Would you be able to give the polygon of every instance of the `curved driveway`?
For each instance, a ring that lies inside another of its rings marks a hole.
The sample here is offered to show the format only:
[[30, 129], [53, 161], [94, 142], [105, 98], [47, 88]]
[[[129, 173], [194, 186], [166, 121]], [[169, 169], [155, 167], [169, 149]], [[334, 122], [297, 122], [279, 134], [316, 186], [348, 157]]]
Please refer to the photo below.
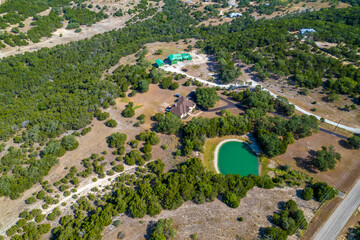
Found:
[[[212, 82], [207, 81], [199, 78], [194, 77], [182, 71], [181, 70], [179, 66], [170, 65], [166, 65], [160, 68], [164, 69], [166, 71], [177, 73], [185, 75], [190, 78], [192, 78], [202, 83], [206, 84], [210, 86], [225, 88], [225, 89], [243, 87], [248, 86], [253, 89], [256, 85], [260, 85], [261, 86], [263, 90], [268, 91], [272, 96], [276, 97], [279, 96], [275, 94], [270, 91], [257, 82], [256, 82], [252, 80], [248, 80], [247, 82], [252, 84], [253, 85], [232, 84], [220, 84]], [[325, 122], [333, 126], [337, 126], [338, 127], [354, 133], [360, 133], [360, 129], [358, 128], [349, 127], [332, 121], [325, 118]], [[294, 105], [296, 110], [302, 113], [307, 115], [311, 115], [315, 117], [319, 120], [322, 118], [301, 108], [295, 105]]]

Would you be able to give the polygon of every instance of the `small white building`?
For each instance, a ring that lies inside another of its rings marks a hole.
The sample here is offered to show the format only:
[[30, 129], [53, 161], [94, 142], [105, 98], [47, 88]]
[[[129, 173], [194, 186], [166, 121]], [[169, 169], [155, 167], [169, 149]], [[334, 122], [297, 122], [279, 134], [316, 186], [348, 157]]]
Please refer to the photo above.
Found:
[[304, 35], [308, 33], [313, 33], [317, 32], [313, 29], [307, 28], [302, 28], [304, 29], [300, 29], [301, 36], [302, 35]]
[[231, 18], [241, 17], [243, 15], [240, 13], [230, 13], [229, 16]]

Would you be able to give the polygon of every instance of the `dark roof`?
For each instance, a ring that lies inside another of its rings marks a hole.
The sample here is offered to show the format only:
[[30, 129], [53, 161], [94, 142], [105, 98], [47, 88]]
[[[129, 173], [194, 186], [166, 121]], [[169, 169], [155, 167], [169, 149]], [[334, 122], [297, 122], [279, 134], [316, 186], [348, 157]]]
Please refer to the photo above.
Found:
[[183, 96], [181, 96], [177, 102], [176, 101], [175, 106], [170, 109], [170, 112], [180, 117], [181, 117], [181, 115], [188, 113], [190, 110], [190, 108], [195, 106], [195, 103], [191, 100], [190, 100]]

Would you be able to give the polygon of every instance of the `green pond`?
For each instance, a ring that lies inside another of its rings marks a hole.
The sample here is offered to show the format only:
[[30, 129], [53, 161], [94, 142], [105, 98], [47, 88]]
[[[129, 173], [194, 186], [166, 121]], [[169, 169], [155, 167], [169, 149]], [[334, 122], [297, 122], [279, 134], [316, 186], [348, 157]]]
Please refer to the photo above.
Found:
[[246, 176], [250, 174], [258, 175], [259, 164], [257, 157], [253, 151], [248, 144], [244, 142], [231, 141], [225, 143], [220, 147], [218, 155], [218, 165], [219, 171], [223, 174], [239, 174], [242, 176]]

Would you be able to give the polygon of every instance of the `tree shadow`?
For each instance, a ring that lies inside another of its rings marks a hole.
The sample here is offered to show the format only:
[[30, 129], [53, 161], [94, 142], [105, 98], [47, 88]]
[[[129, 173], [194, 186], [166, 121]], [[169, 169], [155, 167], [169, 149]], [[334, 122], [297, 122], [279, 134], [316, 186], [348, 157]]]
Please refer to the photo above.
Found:
[[152, 233], [152, 229], [153, 229], [156, 223], [156, 221], [149, 221], [149, 222], [146, 229], [146, 233], [144, 235], [145, 239], [150, 239], [151, 233]]
[[346, 149], [351, 149], [351, 148], [347, 141], [346, 141], [342, 139], [343, 140], [340, 140], [338, 141], [339, 145]]
[[304, 158], [300, 157], [295, 157], [294, 160], [296, 161], [296, 165], [301, 168], [308, 171], [310, 173], [317, 173], [317, 172], [313, 167], [311, 163], [312, 160], [315, 156], [317, 151], [311, 150], [309, 151], [309, 155]]
[[[347, 233], [346, 235], [346, 239], [351, 240], [355, 240], [359, 239], [358, 236], [356, 236], [357, 229], [355, 228], [349, 228]], [[360, 223], [360, 222], [358, 222], [358, 226]]]

